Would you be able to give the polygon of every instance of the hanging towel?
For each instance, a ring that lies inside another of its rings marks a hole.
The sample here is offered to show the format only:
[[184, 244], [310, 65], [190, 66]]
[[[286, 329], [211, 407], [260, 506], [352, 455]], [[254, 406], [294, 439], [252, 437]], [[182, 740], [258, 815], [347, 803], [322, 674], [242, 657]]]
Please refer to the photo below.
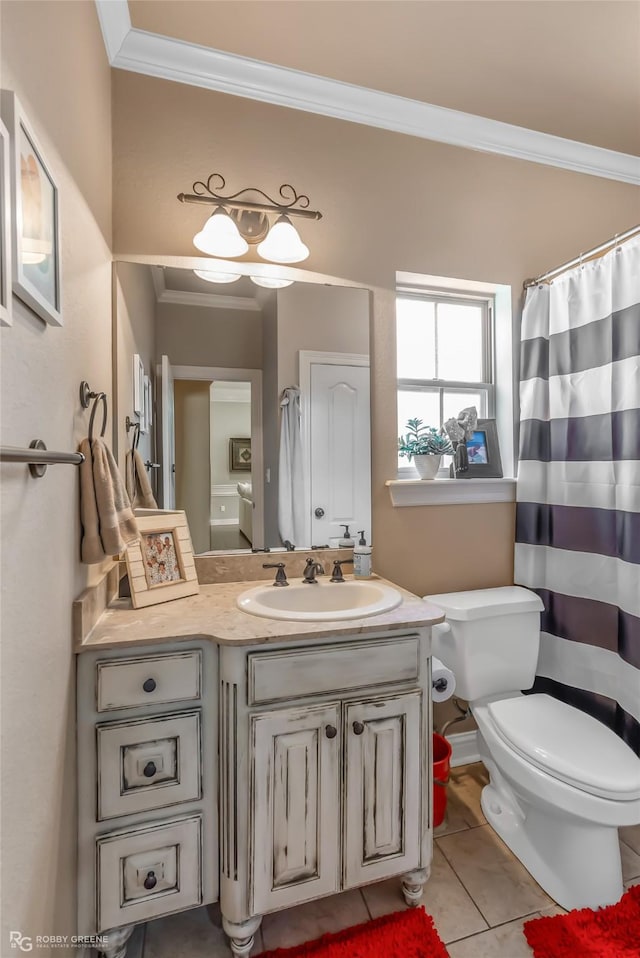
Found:
[[126, 491], [134, 508], [158, 509], [142, 458], [138, 449], [131, 449], [126, 453], [125, 468]]
[[301, 427], [301, 408], [300, 391], [298, 387], [288, 387], [283, 392], [281, 402], [281, 424], [279, 458], [279, 484], [278, 511], [279, 531], [282, 541], [300, 545], [305, 541], [305, 495]]
[[80, 451], [86, 457], [80, 468], [81, 516], [83, 531], [81, 547], [82, 561], [88, 564], [98, 563], [108, 557], [122, 554], [128, 546], [133, 544], [140, 538], [137, 525], [126, 490], [114, 458], [103, 439], [99, 438], [93, 440], [83, 439], [80, 445]]

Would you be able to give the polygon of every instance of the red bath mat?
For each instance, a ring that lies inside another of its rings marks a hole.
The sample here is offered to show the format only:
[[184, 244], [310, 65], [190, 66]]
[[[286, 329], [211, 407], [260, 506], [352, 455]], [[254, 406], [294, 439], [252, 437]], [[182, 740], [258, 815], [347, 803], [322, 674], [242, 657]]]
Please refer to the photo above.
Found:
[[390, 914], [338, 932], [324, 935], [319, 939], [291, 948], [274, 950], [262, 953], [258, 958], [395, 958], [448, 958], [448, 953], [434, 927], [432, 918], [421, 908], [417, 908]]
[[640, 885], [629, 888], [618, 903], [594, 911], [588, 908], [571, 912], [567, 914], [529, 920], [524, 926], [524, 934], [536, 958], [617, 958], [640, 958]]

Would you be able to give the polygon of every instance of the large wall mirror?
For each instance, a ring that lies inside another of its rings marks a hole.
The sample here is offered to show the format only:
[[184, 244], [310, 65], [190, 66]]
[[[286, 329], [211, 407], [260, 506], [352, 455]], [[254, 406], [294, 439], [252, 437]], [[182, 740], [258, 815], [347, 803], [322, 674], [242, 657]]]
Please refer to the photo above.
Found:
[[337, 545], [347, 524], [352, 534], [364, 528], [367, 539], [371, 532], [369, 351], [370, 294], [367, 289], [297, 280], [284, 288], [268, 289], [255, 285], [247, 275], [223, 284], [214, 268], [207, 280], [173, 258], [170, 265], [120, 260], [115, 264], [114, 391], [117, 401], [114, 442], [120, 467], [126, 470], [126, 456], [135, 441], [158, 508], [185, 510], [197, 554]]

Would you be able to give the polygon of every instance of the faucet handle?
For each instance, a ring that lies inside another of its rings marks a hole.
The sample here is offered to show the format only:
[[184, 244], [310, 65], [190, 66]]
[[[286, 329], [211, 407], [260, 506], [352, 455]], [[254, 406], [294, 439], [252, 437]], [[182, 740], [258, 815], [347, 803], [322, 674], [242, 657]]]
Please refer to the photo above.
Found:
[[342, 564], [353, 564], [354, 560], [352, 559], [346, 559], [342, 560], [335, 560], [331, 578], [330, 581], [333, 582], [343, 582], [345, 581], [342, 568]]
[[281, 563], [271, 563], [263, 564], [263, 568], [268, 569], [276, 569], [277, 571], [273, 585], [282, 587], [290, 585], [286, 578], [285, 563], [279, 562]]

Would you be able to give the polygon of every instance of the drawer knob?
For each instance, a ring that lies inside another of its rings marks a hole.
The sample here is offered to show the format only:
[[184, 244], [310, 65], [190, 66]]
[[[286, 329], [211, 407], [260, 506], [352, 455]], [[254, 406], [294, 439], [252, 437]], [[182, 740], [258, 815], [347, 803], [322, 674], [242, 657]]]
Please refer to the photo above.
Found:
[[337, 733], [336, 727], [332, 725], [327, 725], [325, 729], [325, 734], [328, 739], [332, 739], [336, 737]]
[[355, 735], [362, 735], [364, 731], [364, 724], [358, 721], [354, 721], [352, 726]]
[[155, 764], [153, 761], [149, 761], [145, 766], [143, 770], [144, 777], [151, 778], [156, 774], [157, 769]]
[[148, 693], [153, 692], [156, 688], [156, 682], [153, 678], [149, 678], [144, 681], [142, 686], [143, 690]]
[[150, 890], [154, 888], [157, 884], [157, 880], [154, 872], [150, 871], [147, 875], [144, 881], [144, 885], [145, 889]]

